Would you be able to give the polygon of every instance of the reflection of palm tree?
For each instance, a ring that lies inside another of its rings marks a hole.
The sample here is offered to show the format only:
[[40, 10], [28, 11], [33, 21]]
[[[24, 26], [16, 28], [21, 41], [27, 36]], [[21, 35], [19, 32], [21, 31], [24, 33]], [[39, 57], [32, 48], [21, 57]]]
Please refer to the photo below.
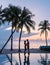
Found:
[[50, 22], [49, 24], [48, 20], [44, 20], [43, 22], [40, 22], [39, 27], [41, 27], [37, 30], [41, 30], [41, 34], [44, 33], [45, 33], [45, 37], [46, 45], [47, 47], [47, 40], [48, 32], [50, 29]]
[[24, 7], [24, 9], [23, 9], [19, 18], [19, 22], [20, 20], [18, 27], [18, 31], [20, 28], [20, 32], [19, 41], [19, 52], [20, 50], [20, 44], [22, 32], [23, 27], [25, 26], [29, 34], [30, 32], [30, 28], [31, 26], [34, 30], [34, 26], [35, 22], [31, 20], [32, 14], [28, 9]]
[[13, 65], [12, 61], [13, 63], [12, 56], [12, 52], [11, 54], [11, 59], [7, 54], [6, 56], [8, 59], [11, 65]]
[[11, 65], [13, 65], [13, 57], [12, 59], [13, 56], [11, 52]]
[[[19, 63], [14, 59], [14, 61], [12, 55], [14, 55], [12, 53], [9, 55], [6, 54], [6, 56], [8, 59], [11, 65], [13, 65], [13, 60], [14, 62], [15, 60], [15, 65], [19, 65]], [[11, 55], [11, 56], [10, 57], [10, 55]]]
[[19, 65], [17, 61], [15, 65]]
[[[17, 26], [18, 18], [18, 17], [20, 13], [21, 9], [18, 7], [11, 5], [10, 4], [8, 8], [3, 9], [3, 12], [2, 17], [5, 19], [2, 21], [8, 21], [9, 24], [11, 21], [12, 25], [11, 34], [13, 34], [14, 30], [13, 32], [14, 24], [15, 21]], [[13, 39], [13, 35], [11, 35], [11, 49], [12, 51]]]
[[44, 65], [48, 65], [48, 60], [47, 62], [48, 56], [46, 52], [45, 56], [46, 57], [44, 57], [40, 55], [41, 59], [37, 61], [40, 63]]
[[20, 65], [22, 65], [21, 60], [20, 51], [19, 53], [19, 61]]

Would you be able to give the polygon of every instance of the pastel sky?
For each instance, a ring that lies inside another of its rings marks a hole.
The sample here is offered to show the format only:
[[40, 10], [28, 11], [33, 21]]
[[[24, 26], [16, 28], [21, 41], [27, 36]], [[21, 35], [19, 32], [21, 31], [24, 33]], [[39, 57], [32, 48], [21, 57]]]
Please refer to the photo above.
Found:
[[[2, 5], [4, 9], [5, 7], [7, 7], [9, 4], [12, 4], [16, 6], [20, 6], [22, 9], [24, 6], [27, 7], [32, 13], [35, 14], [35, 17], [33, 19], [36, 22], [36, 26], [35, 27], [36, 29], [35, 31], [33, 31], [28, 35], [27, 34], [23, 33], [23, 35], [22, 36], [30, 39], [40, 39], [40, 36], [39, 36], [39, 31], [37, 31], [38, 28], [38, 25], [40, 21], [47, 20], [50, 22], [50, 0], [0, 0], [0, 5]], [[7, 24], [3, 25], [0, 27], [0, 35], [1, 35], [0, 40], [1, 38], [5, 38], [3, 36], [5, 36], [6, 35], [8, 39], [8, 37], [10, 33], [10, 31], [8, 31], [10, 28], [8, 28], [10, 25], [7, 25]], [[15, 36], [18, 35], [19, 36], [19, 34], [17, 33], [14, 34]], [[48, 35], [48, 38], [50, 38], [50, 35]], [[43, 39], [43, 36], [41, 38]], [[7, 29], [9, 29], [7, 30]], [[1, 31], [1, 30], [3, 30]], [[3, 33], [4, 32], [4, 33]], [[9, 33], [9, 34], [8, 34]], [[25, 35], [24, 34], [25, 34]]]

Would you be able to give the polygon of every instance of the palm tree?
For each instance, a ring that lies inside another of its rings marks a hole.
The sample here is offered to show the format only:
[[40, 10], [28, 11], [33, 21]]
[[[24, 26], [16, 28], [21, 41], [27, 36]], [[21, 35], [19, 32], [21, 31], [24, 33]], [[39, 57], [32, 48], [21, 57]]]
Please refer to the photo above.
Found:
[[49, 24], [48, 20], [43, 20], [45, 21], [41, 21], [39, 25], [39, 29], [37, 30], [41, 30], [41, 32], [40, 37], [41, 35], [41, 34], [45, 33], [45, 35], [46, 47], [48, 45], [47, 42], [48, 31], [50, 31], [50, 22]]
[[[9, 8], [11, 12], [11, 15], [12, 27], [11, 33], [13, 33], [14, 22], [16, 22], [16, 26], [17, 24], [19, 21], [18, 22], [19, 15], [21, 12], [21, 8], [11, 5], [9, 5]], [[12, 51], [13, 41], [13, 36], [12, 34], [11, 41], [11, 49]]]
[[[19, 22], [17, 27], [19, 31], [20, 29], [19, 41], [19, 52], [20, 50], [20, 44], [22, 33], [23, 27], [25, 27], [26, 28], [28, 33], [30, 33], [30, 28], [36, 29], [35, 28], [35, 23], [32, 19], [31, 21], [32, 16], [35, 16], [33, 15], [32, 14], [29, 10], [29, 8], [28, 10], [25, 6], [21, 12], [21, 15], [19, 17]], [[16, 23], [15, 22], [15, 24], [16, 24]]]
[[[7, 22], [10, 23], [11, 21], [12, 25], [11, 34], [9, 38], [8, 40], [10, 40], [10, 38], [11, 36], [11, 51], [13, 48], [12, 49], [13, 43], [13, 35], [12, 35], [14, 31], [13, 30], [14, 26], [14, 22], [16, 22], [15, 26], [16, 25], [18, 24], [18, 18], [21, 11], [21, 10], [22, 9], [17, 6], [9, 5], [9, 6], [10, 7], [4, 8], [2, 12], [3, 12], [2, 16], [3, 18], [3, 22]], [[5, 45], [6, 45], [6, 44], [5, 43]]]

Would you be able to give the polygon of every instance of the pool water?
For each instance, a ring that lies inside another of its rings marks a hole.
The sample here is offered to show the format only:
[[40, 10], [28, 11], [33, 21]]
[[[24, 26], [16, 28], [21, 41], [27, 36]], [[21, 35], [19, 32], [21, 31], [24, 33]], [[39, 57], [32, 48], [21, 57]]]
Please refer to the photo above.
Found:
[[[0, 65], [50, 65], [50, 54], [44, 53], [46, 54], [39, 54], [41, 53], [34, 54], [36, 53], [30, 53], [30, 55], [26, 54], [25, 56], [22, 52], [21, 54], [17, 53], [16, 54], [12, 54], [4, 55], [0, 55]], [[34, 41], [30, 41], [30, 48], [39, 48], [41, 46], [45, 45], [45, 41], [41, 42], [42, 41], [38, 42]], [[13, 45], [13, 49], [17, 49], [18, 47], [18, 41], [14, 41]], [[6, 46], [5, 49], [6, 47], [6, 49], [11, 47], [10, 41]], [[19, 48], [24, 48], [24, 42], [22, 41], [20, 45], [21, 47]], [[4, 45], [2, 42], [0, 45], [0, 47], [1, 49]], [[48, 44], [49, 46], [50, 44], [49, 45], [50, 42], [48, 42]], [[5, 41], [4, 42], [5, 44]], [[12, 61], [11, 62], [11, 60], [12, 60]]]
[[[0, 55], [0, 65], [50, 65], [50, 54], [44, 53], [46, 54], [39, 54], [37, 53], [38, 54], [33, 53], [35, 54], [31, 53], [29, 54], [31, 55], [26, 54], [25, 56], [22, 52], [21, 54], [17, 53], [19, 54], [14, 54], [4, 55]], [[12, 60], [12, 61], [11, 62], [11, 60]]]
[[[5, 55], [4, 54], [2, 55], [0, 54], [0, 65], [50, 65], [50, 54], [45, 53], [45, 54], [40, 54], [40, 53], [35, 54], [35, 53], [30, 53], [30, 55], [27, 54], [25, 55], [22, 53], [21, 54], [16, 53], [16, 54], [8, 54], [8, 55]], [[5, 29], [8, 26], [5, 27], [4, 25], [3, 28], [0, 28], [0, 50], [4, 46], [5, 43], [8, 39], [11, 33], [11, 31], [7, 31]], [[43, 39], [41, 39], [41, 36], [40, 39], [37, 38], [37, 39], [35, 39], [33, 38], [34, 40], [29, 40], [29, 43], [30, 43], [30, 47], [32, 49], [32, 48], [39, 48], [40, 46], [43, 46], [46, 45], [45, 41]], [[19, 40], [16, 39], [19, 38], [19, 33], [17, 34], [15, 33], [13, 37], [14, 39], [13, 39], [13, 49], [18, 49], [18, 45], [19, 45]], [[7, 49], [8, 48], [10, 49], [11, 48], [11, 38], [5, 48]], [[20, 48], [24, 48], [24, 40], [21, 41], [21, 43], [20, 43]], [[50, 40], [48, 40], [48, 45], [50, 45]], [[36, 38], [36, 36], [35, 37]], [[8, 25], [9, 26], [9, 25]], [[29, 37], [29, 36], [28, 36]], [[23, 37], [24, 38], [24, 37]]]

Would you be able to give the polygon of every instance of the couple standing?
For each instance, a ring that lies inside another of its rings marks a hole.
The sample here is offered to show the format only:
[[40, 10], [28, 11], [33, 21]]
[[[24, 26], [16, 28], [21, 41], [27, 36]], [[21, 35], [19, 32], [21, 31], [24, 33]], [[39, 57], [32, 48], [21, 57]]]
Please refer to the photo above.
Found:
[[27, 49], [29, 54], [29, 40], [28, 39], [24, 41], [24, 45], [25, 53]]

